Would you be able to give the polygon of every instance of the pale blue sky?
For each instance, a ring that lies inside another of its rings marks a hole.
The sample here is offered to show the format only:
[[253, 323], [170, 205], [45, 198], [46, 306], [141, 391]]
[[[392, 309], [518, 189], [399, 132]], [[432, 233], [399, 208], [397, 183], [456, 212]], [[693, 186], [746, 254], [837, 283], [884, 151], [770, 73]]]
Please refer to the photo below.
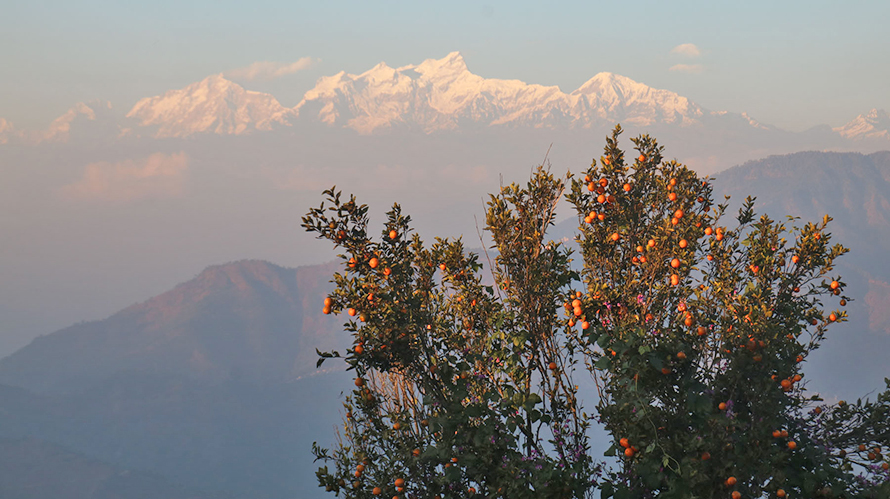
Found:
[[[444, 2], [392, 1], [169, 1], [126, 2], [105, 0], [3, 2], [0, 18], [0, 115], [22, 128], [42, 128], [76, 102], [98, 98], [110, 100], [122, 112], [138, 99], [181, 87], [206, 76], [261, 61], [292, 62], [307, 56], [321, 60], [309, 69], [269, 82], [244, 82], [247, 88], [272, 92], [284, 105], [294, 105], [318, 77], [339, 71], [362, 72], [382, 60], [395, 67], [461, 50], [471, 71], [485, 77], [512, 78], [573, 90], [599, 71], [616, 72], [652, 86], [675, 91], [712, 110], [746, 111], [758, 120], [798, 131], [819, 124], [839, 125], [872, 108], [890, 109], [890, 1], [774, 1], [721, 2], [707, 1], [611, 2], [454, 1]], [[670, 49], [682, 43], [693, 43], [703, 52], [697, 59], [670, 54]], [[668, 70], [674, 64], [701, 64], [698, 75]]]

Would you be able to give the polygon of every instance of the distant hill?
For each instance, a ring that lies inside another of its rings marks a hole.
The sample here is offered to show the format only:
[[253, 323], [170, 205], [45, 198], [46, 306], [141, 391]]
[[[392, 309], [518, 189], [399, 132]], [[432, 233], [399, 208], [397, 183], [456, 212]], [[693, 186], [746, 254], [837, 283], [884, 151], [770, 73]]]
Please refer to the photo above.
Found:
[[104, 320], [81, 323], [36, 339], [31, 344], [0, 361], [0, 383], [25, 387], [39, 392], [80, 390], [125, 372], [179, 377], [210, 383], [240, 378], [268, 382], [282, 382], [315, 373], [316, 348], [342, 348], [347, 339], [336, 320], [321, 320], [320, 307], [335, 267], [331, 264], [288, 269], [263, 261], [244, 261], [208, 268], [195, 278], [145, 302], [131, 306]]
[[158, 476], [119, 468], [65, 449], [56, 445], [32, 439], [0, 439], [0, 497], [7, 499], [115, 499], [123, 498], [132, 499], [222, 499], [232, 497], [227, 495], [200, 492], [173, 485]]

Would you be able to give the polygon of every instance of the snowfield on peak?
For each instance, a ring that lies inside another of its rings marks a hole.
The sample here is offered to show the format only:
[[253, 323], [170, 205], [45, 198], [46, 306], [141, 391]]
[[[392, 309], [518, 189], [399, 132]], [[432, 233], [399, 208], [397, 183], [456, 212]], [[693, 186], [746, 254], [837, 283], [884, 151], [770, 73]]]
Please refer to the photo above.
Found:
[[246, 90], [241, 86], [226, 79], [220, 74], [209, 77], [178, 90], [170, 90], [163, 95], [142, 99], [127, 113], [127, 118], [137, 119], [140, 126], [157, 126], [156, 137], [183, 137], [197, 133], [240, 134], [256, 130], [271, 130], [277, 124], [285, 126], [291, 125], [289, 119], [296, 117], [296, 111], [284, 107], [270, 94]]
[[835, 128], [833, 130], [846, 138], [854, 140], [873, 139], [890, 139], [890, 114], [883, 110], [876, 109], [872, 109], [869, 113], [859, 116], [841, 127]]
[[676, 93], [652, 88], [625, 77], [608, 73], [599, 73], [573, 92], [566, 94], [559, 87], [530, 84], [517, 80], [489, 79], [470, 73], [460, 52], [452, 52], [442, 59], [429, 59], [419, 64], [393, 68], [381, 63], [359, 75], [341, 73], [319, 79], [315, 88], [309, 91], [295, 108], [303, 119], [311, 117], [329, 125], [350, 128], [365, 134], [384, 128], [404, 127], [418, 128], [428, 133], [445, 129], [453, 129], [465, 125], [563, 128], [588, 127], [621, 122], [643, 126], [655, 123], [668, 123], [684, 126], [696, 123], [705, 112], [697, 105]]

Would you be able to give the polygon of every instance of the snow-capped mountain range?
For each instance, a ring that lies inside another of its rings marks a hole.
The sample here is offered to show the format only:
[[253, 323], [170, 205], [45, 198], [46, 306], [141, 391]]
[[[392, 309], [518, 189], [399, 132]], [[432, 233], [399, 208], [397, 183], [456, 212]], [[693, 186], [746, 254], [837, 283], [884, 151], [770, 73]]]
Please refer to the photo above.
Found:
[[869, 113], [859, 116], [844, 126], [832, 129], [843, 137], [855, 140], [870, 139], [879, 139], [890, 140], [890, 116], [885, 110], [873, 109]]
[[[47, 131], [27, 132], [15, 129], [9, 122], [0, 118], [0, 145], [17, 139], [32, 143], [48, 141], [67, 142], [78, 122], [92, 122], [90, 127], [119, 136], [181, 138], [202, 134], [238, 135], [264, 132], [304, 122], [369, 134], [406, 129], [431, 133], [468, 128], [537, 128], [568, 129], [606, 127], [619, 123], [641, 127], [660, 125], [683, 128], [699, 126], [746, 128], [752, 131], [776, 131], [774, 127], [761, 124], [747, 114], [706, 110], [686, 97], [667, 90], [655, 89], [626, 77], [602, 71], [569, 94], [557, 87], [529, 84], [521, 81], [485, 78], [470, 72], [460, 52], [453, 52], [441, 59], [429, 59], [419, 64], [392, 68], [382, 62], [357, 76], [343, 72], [320, 79], [294, 108], [285, 108], [270, 94], [247, 90], [219, 74], [162, 95], [140, 99], [124, 117], [111, 117], [109, 103], [78, 104], [51, 124]], [[890, 141], [890, 118], [886, 112], [875, 109], [832, 131], [839, 139]]]

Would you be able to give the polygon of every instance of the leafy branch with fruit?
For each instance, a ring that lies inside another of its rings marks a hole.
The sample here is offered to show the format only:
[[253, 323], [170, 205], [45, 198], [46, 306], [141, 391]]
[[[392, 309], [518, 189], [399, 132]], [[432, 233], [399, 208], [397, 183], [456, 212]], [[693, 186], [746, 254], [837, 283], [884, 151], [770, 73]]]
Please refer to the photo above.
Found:
[[[379, 240], [368, 235], [368, 208], [332, 188], [324, 193], [326, 200], [303, 217], [303, 227], [342, 249], [343, 272], [334, 275], [335, 291], [324, 299], [324, 314], [345, 314], [355, 342], [343, 358], [355, 375], [355, 388], [346, 400], [344, 427], [333, 450], [314, 446], [316, 458], [327, 463], [317, 474], [321, 487], [348, 498], [565, 497], [639, 498], [890, 497], [890, 472], [883, 451], [890, 443], [890, 387], [874, 401], [829, 405], [804, 390], [802, 364], [823, 341], [830, 324], [847, 320], [845, 286], [833, 263], [849, 250], [830, 241], [829, 218], [797, 228], [754, 213], [754, 199], [746, 199], [733, 223], [725, 222], [728, 203], [714, 204], [711, 180], [663, 156], [663, 148], [647, 135], [632, 140], [637, 154], [629, 161], [618, 145], [619, 125], [607, 140], [603, 155], [581, 174], [559, 178], [540, 166], [526, 185], [507, 185], [488, 199], [485, 230], [493, 246], [481, 256], [466, 250], [461, 240], [437, 239], [427, 246], [396, 203], [388, 213]], [[578, 213], [577, 243], [583, 265], [576, 269], [571, 248], [546, 237], [563, 197]], [[604, 454], [614, 458], [612, 465], [592, 458], [588, 434], [592, 424], [601, 424], [614, 441]], [[594, 382], [597, 394], [587, 413], [579, 388], [583, 375]], [[337, 352], [321, 352], [319, 363], [342, 356]]]

